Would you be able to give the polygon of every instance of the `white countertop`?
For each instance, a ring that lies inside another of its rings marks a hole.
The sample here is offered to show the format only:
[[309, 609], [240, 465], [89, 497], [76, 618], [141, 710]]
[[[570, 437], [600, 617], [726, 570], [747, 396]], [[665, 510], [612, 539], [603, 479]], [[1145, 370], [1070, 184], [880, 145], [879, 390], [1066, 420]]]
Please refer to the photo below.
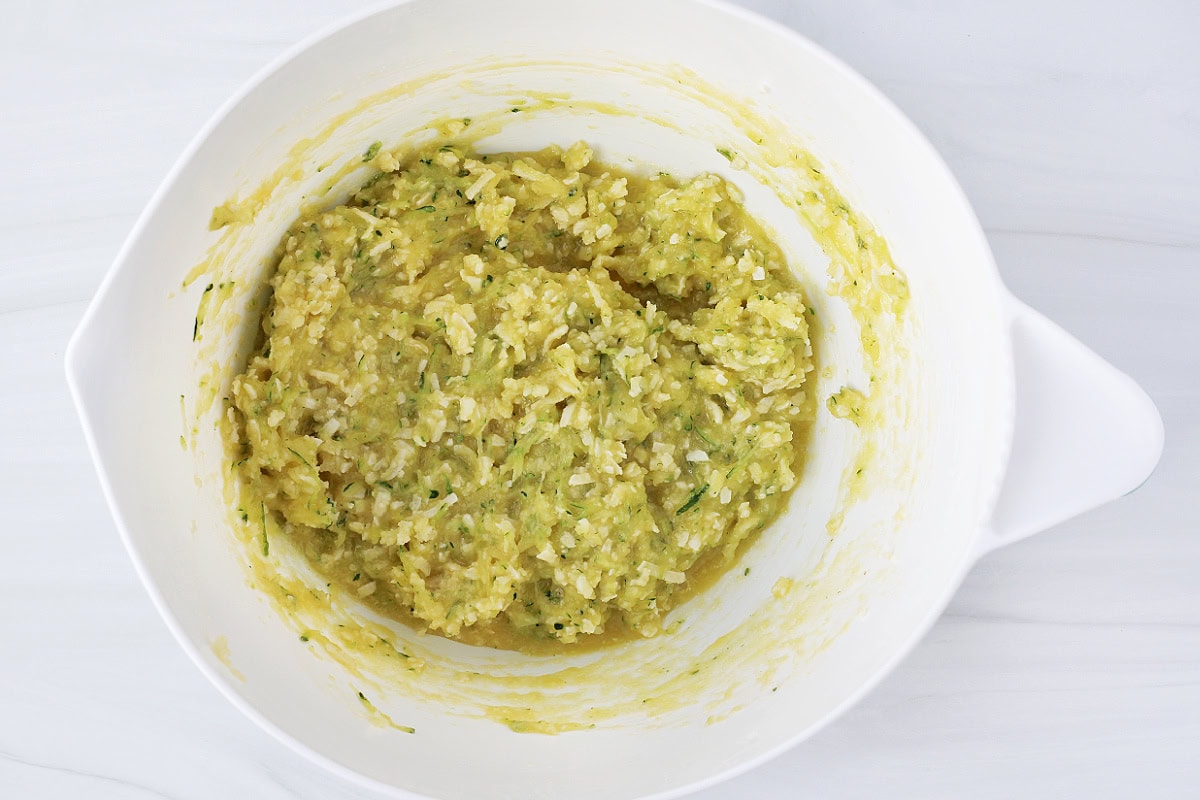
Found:
[[[856, 67], [892, 97], [932, 139], [959, 177], [983, 221], [1011, 289], [1142, 383], [1166, 419], [1167, 447], [1157, 474], [1134, 495], [983, 558], [929, 636], [891, 677], [851, 712], [797, 750], [698, 798], [1200, 798], [1200, 197], [1200, 6], [1190, 2], [855, 3], [759, 0], [744, 3], [793, 26]], [[50, 0], [6, 5], [0, 47], [0, 415], [9, 425], [0, 445], [0, 798], [306, 798], [326, 800], [372, 797], [293, 754], [226, 703], [176, 646], [136, 577], [110, 520], [67, 395], [62, 366], [64, 344], [136, 216], [179, 152], [219, 103], [284, 47], [364, 3], [305, 0], [190, 2]]]

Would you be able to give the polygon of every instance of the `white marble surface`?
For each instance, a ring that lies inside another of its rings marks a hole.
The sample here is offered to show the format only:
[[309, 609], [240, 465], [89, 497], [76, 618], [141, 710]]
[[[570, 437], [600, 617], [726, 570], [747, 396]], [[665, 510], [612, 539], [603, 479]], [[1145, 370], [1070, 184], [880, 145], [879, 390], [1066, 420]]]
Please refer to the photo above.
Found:
[[[1200, 797], [1200, 351], [1200, 6], [1179, 2], [854, 3], [753, 0], [749, 5], [799, 29], [866, 74], [902, 106], [945, 154], [983, 219], [1005, 278], [1016, 292], [1138, 379], [1158, 402], [1166, 422], [1168, 445], [1158, 473], [1136, 494], [987, 557], [973, 570], [945, 616], [910, 658], [857, 708], [801, 748], [700, 798]], [[362, 3], [283, 0], [168, 3], [7, 0], [0, 31], [0, 416], [8, 423], [0, 453], [0, 798], [345, 798], [369, 796], [294, 755], [226, 704], [174, 644], [134, 574], [107, 513], [65, 389], [61, 361], [66, 340], [133, 220], [180, 150], [220, 102], [276, 52]]]

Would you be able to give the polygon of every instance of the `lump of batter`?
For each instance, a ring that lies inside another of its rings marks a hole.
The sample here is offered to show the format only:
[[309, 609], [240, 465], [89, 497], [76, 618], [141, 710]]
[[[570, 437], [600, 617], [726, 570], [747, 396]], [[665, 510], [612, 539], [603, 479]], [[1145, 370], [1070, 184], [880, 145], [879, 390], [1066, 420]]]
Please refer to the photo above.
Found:
[[804, 383], [813, 366], [804, 298], [780, 251], [742, 207], [735, 189], [714, 174], [679, 182], [664, 173], [641, 178], [593, 161], [591, 149], [579, 143], [530, 154], [480, 155], [459, 144], [436, 145], [402, 160], [386, 152], [372, 158], [379, 171], [345, 204], [300, 218], [283, 238], [259, 347], [230, 389], [229, 434], [237, 474], [258, 507], [300, 546], [319, 571], [390, 614], [451, 638], [488, 630], [567, 643], [615, 628], [652, 636], [700, 561], [731, 562], [739, 545], [779, 514], [797, 480], [803, 433], [812, 414]]

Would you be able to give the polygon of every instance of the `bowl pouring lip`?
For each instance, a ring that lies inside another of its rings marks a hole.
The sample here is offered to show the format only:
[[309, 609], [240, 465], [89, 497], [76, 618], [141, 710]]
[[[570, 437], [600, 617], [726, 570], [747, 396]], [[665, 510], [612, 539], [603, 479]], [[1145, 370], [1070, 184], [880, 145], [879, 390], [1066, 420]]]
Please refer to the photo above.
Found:
[[[183, 150], [147, 203], [104, 276], [67, 345], [64, 360], [67, 385], [80, 420], [86, 446], [96, 466], [99, 482], [119, 535], [148, 594], [174, 638], [205, 677], [234, 707], [293, 751], [358, 786], [405, 800], [421, 800], [428, 797], [370, 777], [316, 750], [277, 725], [241, 695], [228, 678], [209, 663], [168, 606], [132, 538], [121, 507], [105, 469], [105, 460], [96, 441], [95, 426], [89, 407], [82, 352], [118, 274], [128, 267], [130, 253], [195, 155], [232, 112], [268, 78], [286, 69], [291, 63], [315, 45], [365, 21], [398, 8], [437, 0], [384, 0], [312, 32], [272, 59], [222, 103]], [[954, 193], [955, 201], [966, 212], [973, 237], [979, 241], [984, 259], [975, 266], [985, 271], [1000, 306], [1008, 295], [974, 209], [947, 164], [917, 126], [879, 89], [840, 59], [794, 29], [724, 0], [678, 0], [679, 5], [697, 5], [728, 16], [767, 35], [779, 36], [832, 68], [892, 117], [930, 157]], [[942, 613], [979, 554], [978, 548], [967, 547], [941, 597], [930, 608], [908, 638], [874, 674], [819, 720], [793, 733], [781, 742], [729, 768], [674, 788], [641, 796], [641, 800], [666, 800], [699, 791], [744, 773], [772, 759], [829, 725], [876, 687], [919, 642]], [[981, 502], [981, 521], [994, 505], [1011, 448], [1014, 387], [1011, 348], [1006, 348], [999, 365], [1010, 402], [992, 483]], [[985, 526], [982, 520], [972, 537], [981, 537]], [[1001, 311], [1001, 323], [1007, 325], [1007, 315]]]

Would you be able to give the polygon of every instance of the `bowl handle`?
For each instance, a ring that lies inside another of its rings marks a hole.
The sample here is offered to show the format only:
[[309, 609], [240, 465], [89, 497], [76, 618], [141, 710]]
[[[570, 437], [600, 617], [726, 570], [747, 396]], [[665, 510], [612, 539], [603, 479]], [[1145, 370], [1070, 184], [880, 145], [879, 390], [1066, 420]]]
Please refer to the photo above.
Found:
[[1047, 528], [1135, 490], [1146, 481], [1159, 461], [1164, 441], [1163, 424], [1157, 408], [1140, 386], [1047, 318], [1012, 297], [1009, 302], [1015, 373], [1015, 428], [1007, 472], [988, 527], [979, 544], [980, 554]]

